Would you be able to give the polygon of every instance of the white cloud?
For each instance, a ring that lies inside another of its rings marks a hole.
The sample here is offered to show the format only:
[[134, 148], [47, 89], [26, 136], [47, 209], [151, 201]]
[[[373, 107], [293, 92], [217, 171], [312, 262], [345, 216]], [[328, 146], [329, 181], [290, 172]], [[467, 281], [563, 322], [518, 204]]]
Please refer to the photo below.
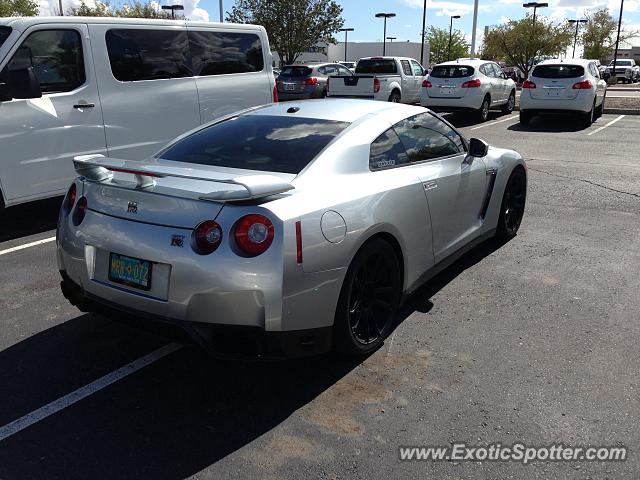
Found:
[[[60, 6], [59, 0], [38, 0], [39, 10], [39, 16], [52, 16], [59, 15]], [[82, 0], [62, 0], [62, 7], [65, 13], [65, 14], [72, 8], [77, 8], [81, 6]], [[95, 7], [95, 0], [85, 0], [84, 3], [91, 8]]]
[[184, 0], [183, 4], [185, 9], [184, 10], [184, 14], [187, 19], [194, 21], [209, 21], [209, 13], [204, 9], [199, 7], [200, 0]]
[[[438, 16], [465, 15], [473, 12], [474, 8], [473, 3], [463, 3], [454, 1], [442, 0], [427, 0], [427, 10], [438, 10], [435, 15]], [[423, 0], [404, 0], [404, 2], [408, 7], [423, 9]], [[479, 11], [488, 11], [492, 8], [488, 5], [479, 5]]]

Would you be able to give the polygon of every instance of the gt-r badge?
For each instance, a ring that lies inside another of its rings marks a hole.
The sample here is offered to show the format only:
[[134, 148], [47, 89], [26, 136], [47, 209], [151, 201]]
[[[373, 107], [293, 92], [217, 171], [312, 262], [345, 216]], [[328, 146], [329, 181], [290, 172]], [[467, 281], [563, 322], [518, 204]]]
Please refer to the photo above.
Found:
[[129, 203], [128, 201], [127, 212], [128, 213], [138, 214], [138, 206], [137, 202], [130, 201]]
[[181, 247], [181, 249], [184, 245], [184, 238], [186, 238], [182, 235], [172, 235], [171, 242], [171, 246]]

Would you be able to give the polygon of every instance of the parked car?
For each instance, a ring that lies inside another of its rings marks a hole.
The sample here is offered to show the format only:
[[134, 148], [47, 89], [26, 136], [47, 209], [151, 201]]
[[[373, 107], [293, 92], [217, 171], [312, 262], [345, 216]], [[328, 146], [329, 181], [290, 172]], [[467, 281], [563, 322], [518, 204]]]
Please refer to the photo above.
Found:
[[614, 64], [613, 59], [607, 67], [607, 72], [611, 75], [616, 77], [616, 81], [621, 80], [625, 83], [632, 83], [640, 80], [640, 66], [636, 65], [635, 61], [631, 59], [617, 59], [615, 62], [615, 72], [614, 69]]
[[417, 60], [405, 57], [367, 57], [360, 59], [357, 63], [355, 71], [355, 77], [337, 77], [330, 82], [328, 96], [335, 97], [350, 97], [372, 99], [392, 102], [415, 103], [419, 102], [420, 87], [425, 71]]
[[273, 74], [276, 79], [280, 75], [281, 71], [279, 68], [273, 68], [272, 71], [273, 69]]
[[352, 73], [355, 73], [356, 62], [343, 61], [337, 62], [349, 69]]
[[70, 187], [59, 214], [57, 247], [63, 294], [82, 310], [125, 311], [179, 324], [202, 341], [213, 341], [215, 351], [236, 353], [247, 343], [262, 357], [319, 354], [332, 346], [348, 354], [367, 354], [378, 348], [391, 330], [400, 300], [474, 245], [491, 237], [514, 238], [524, 215], [527, 179], [525, 162], [517, 152], [490, 147], [480, 139], [468, 140], [439, 116], [420, 107], [361, 100], [313, 100], [265, 106], [231, 115], [185, 134], [148, 160], [132, 161], [89, 155], [74, 160], [78, 177]]
[[586, 127], [591, 125], [595, 119], [602, 115], [606, 96], [607, 82], [601, 78], [595, 62], [591, 60], [554, 59], [541, 62], [533, 69], [528, 80], [523, 83], [520, 101], [520, 122], [527, 125], [535, 115], [544, 114], [553, 114], [578, 115], [582, 124]]
[[261, 26], [188, 22], [183, 21], [101, 18], [52, 17], [0, 18], [0, 134], [1, 142], [0, 183], [1, 187], [0, 207], [64, 194], [74, 174], [72, 158], [77, 155], [91, 153], [110, 153], [126, 159], [145, 158], [180, 133], [233, 111], [274, 101], [275, 83], [271, 70], [272, 58], [265, 29]]
[[328, 77], [336, 75], [345, 75], [350, 76], [353, 74], [345, 67], [336, 63], [308, 63], [284, 66], [277, 80], [278, 99], [282, 101], [323, 98], [327, 96], [327, 91]]
[[438, 112], [467, 111], [475, 112], [480, 122], [488, 119], [490, 109], [499, 108], [505, 113], [511, 113], [515, 106], [516, 86], [514, 81], [506, 76], [497, 63], [478, 59], [459, 59], [454, 61], [444, 62], [435, 66], [423, 82], [422, 86], [421, 105]]

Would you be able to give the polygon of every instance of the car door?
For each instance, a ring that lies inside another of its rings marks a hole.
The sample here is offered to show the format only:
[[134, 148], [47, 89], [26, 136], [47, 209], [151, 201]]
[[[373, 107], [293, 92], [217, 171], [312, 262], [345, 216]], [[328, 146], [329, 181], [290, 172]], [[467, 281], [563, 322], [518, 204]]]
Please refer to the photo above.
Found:
[[415, 80], [413, 76], [413, 72], [410, 64], [408, 60], [400, 60], [402, 68], [402, 103], [408, 103], [412, 102], [415, 96]]
[[[201, 117], [195, 80], [192, 73], [188, 40], [185, 27], [179, 25], [171, 26], [149, 24], [139, 25], [122, 23], [114, 24], [89, 24], [98, 85], [102, 102], [108, 152], [111, 157], [139, 160], [151, 155], [175, 137], [201, 124]], [[229, 92], [229, 102], [233, 102], [233, 95]]]
[[489, 85], [489, 90], [491, 97], [491, 103], [495, 104], [500, 102], [501, 94], [501, 88], [495, 76], [495, 73], [491, 64], [487, 62], [479, 67], [480, 72], [487, 77], [482, 79], [483, 83], [485, 80]]
[[41, 198], [63, 193], [75, 175], [72, 159], [77, 155], [93, 153], [106, 153], [101, 106], [94, 74], [92, 54], [86, 25], [48, 23], [28, 28], [0, 66], [1, 76], [8, 75], [8, 71], [32, 68], [40, 84], [43, 97], [30, 99], [16, 99], [0, 103], [0, 184], [9, 203]]
[[504, 73], [499, 65], [494, 63], [492, 66], [494, 73], [495, 81], [498, 86], [499, 84], [499, 88], [500, 102], [502, 103], [506, 101], [510, 92], [508, 90], [508, 81], [505, 77]]
[[424, 76], [424, 70], [422, 66], [418, 62], [414, 60], [410, 60], [412, 71], [415, 81], [415, 90], [414, 101], [418, 102], [420, 100], [422, 84], [422, 80]]
[[431, 216], [433, 251], [436, 264], [469, 242], [480, 234], [482, 223], [481, 215], [488, 184], [485, 164], [482, 159], [468, 156], [464, 140], [453, 128], [431, 113], [421, 113], [397, 123], [394, 128], [405, 148], [418, 177], [423, 185]]

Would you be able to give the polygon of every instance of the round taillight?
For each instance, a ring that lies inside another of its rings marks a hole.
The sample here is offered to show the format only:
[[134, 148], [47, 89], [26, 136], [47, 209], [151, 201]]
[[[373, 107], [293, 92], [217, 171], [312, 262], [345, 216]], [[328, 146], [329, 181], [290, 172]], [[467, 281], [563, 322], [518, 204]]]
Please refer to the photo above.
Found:
[[86, 197], [82, 196], [78, 201], [75, 208], [73, 215], [73, 222], [76, 227], [81, 224], [85, 217], [88, 206]]
[[192, 236], [192, 247], [195, 252], [201, 255], [206, 255], [211, 253], [217, 249], [221, 242], [223, 236], [221, 227], [213, 220], [202, 221], [193, 231]]
[[68, 215], [68, 213], [72, 210], [75, 203], [77, 194], [76, 185], [74, 182], [69, 188], [65, 200], [65, 207]]
[[238, 246], [243, 253], [249, 256], [256, 256], [261, 254], [267, 250], [273, 241], [274, 233], [274, 228], [272, 223], [267, 217], [257, 214], [251, 214], [243, 217], [236, 223], [234, 231], [235, 240]]

